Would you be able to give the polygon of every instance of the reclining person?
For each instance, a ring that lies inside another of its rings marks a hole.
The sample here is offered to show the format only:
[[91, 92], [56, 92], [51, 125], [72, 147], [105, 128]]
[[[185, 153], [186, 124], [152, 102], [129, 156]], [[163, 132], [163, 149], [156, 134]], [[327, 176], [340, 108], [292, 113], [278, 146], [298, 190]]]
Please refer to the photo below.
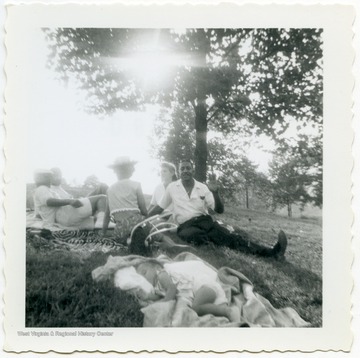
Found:
[[230, 308], [227, 303], [227, 299], [224, 291], [217, 279], [217, 272], [209, 267], [201, 261], [197, 260], [188, 260], [190, 261], [174, 262], [167, 263], [162, 266], [158, 263], [150, 262], [143, 263], [137, 266], [136, 271], [144, 277], [155, 289], [154, 300], [168, 301], [180, 298], [200, 316], [211, 314], [215, 316], [223, 316], [229, 319], [230, 322], [240, 322], [240, 311], [236, 308]]
[[[79, 199], [75, 199], [60, 186], [61, 180], [61, 171], [57, 168], [54, 172], [45, 170], [40, 170], [35, 173], [34, 177], [36, 188], [34, 195], [35, 214], [43, 220], [47, 225], [51, 225], [55, 223], [65, 227], [84, 229], [102, 229], [106, 200], [106, 195], [100, 195]], [[93, 216], [97, 215], [95, 225]]]
[[209, 186], [196, 181], [193, 177], [194, 170], [191, 161], [187, 160], [180, 161], [179, 170], [180, 180], [169, 184], [159, 205], [155, 206], [149, 213], [149, 216], [159, 214], [172, 203], [173, 205], [173, 216], [176, 223], [179, 224], [177, 231], [178, 236], [185, 241], [194, 243], [196, 245], [212, 242], [216, 245], [220, 246], [224, 246], [241, 251], [262, 256], [279, 258], [283, 258], [287, 245], [287, 238], [284, 232], [281, 230], [278, 237], [278, 241], [273, 248], [266, 247], [255, 243], [250, 235], [244, 231], [238, 232], [231, 232], [225, 227], [213, 220], [209, 213], [209, 209], [219, 213], [224, 213], [224, 206], [220, 197], [216, 183], [209, 183]]

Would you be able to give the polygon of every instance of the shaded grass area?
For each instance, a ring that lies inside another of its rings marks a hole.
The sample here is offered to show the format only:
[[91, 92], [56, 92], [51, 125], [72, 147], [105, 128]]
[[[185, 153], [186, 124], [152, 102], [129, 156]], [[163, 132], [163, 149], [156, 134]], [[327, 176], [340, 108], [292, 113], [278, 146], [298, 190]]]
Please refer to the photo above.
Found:
[[[216, 267], [229, 266], [244, 273], [253, 283], [256, 291], [270, 301], [275, 308], [292, 307], [313, 327], [320, 327], [322, 323], [322, 236], [321, 221], [312, 219], [290, 219], [271, 214], [245, 210], [229, 207], [225, 214], [217, 216], [222, 221], [241, 228], [253, 235], [255, 240], [269, 246], [273, 246], [277, 239], [278, 230], [282, 229], [287, 233], [289, 240], [285, 261], [277, 261], [271, 258], [264, 258], [246, 254], [222, 247], [216, 247], [211, 244], [195, 248], [194, 253]], [[143, 318], [139, 305], [133, 297], [122, 292], [113, 286], [112, 282], [94, 283], [91, 277], [91, 270], [105, 263], [110, 253], [89, 253], [85, 256], [73, 252], [57, 250], [41, 250], [28, 245], [27, 251], [26, 294], [26, 327], [141, 327]], [[180, 238], [174, 238], [180, 243]]]
[[26, 301], [26, 327], [137, 327], [142, 326], [143, 317], [138, 304], [133, 297], [115, 288], [111, 282], [94, 283], [91, 276], [91, 270], [105, 263], [109, 254], [94, 253], [83, 260], [79, 255], [66, 251], [35, 252], [28, 249], [27, 256]]

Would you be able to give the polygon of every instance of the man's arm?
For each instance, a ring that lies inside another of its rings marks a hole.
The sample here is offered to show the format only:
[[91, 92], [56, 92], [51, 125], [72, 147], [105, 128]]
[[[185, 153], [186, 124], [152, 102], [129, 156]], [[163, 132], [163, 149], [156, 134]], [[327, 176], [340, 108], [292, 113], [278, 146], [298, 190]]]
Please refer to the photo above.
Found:
[[83, 206], [83, 205], [80, 200], [74, 199], [62, 199], [50, 198], [46, 200], [46, 205], [52, 207], [61, 207], [66, 205], [70, 205], [76, 208]]
[[158, 205], [157, 205], [151, 209], [148, 214], [148, 217], [154, 216], [155, 215], [160, 214], [165, 210], [162, 208]]
[[215, 206], [214, 211], [220, 214], [222, 214], [224, 211], [224, 205], [218, 191], [214, 192], [212, 192], [212, 193], [214, 197], [215, 202]]
[[218, 184], [214, 181], [212, 181], [208, 183], [208, 187], [211, 192], [212, 192], [214, 199], [215, 203], [214, 210], [216, 213], [222, 214], [224, 211], [224, 205], [222, 200], [219, 194], [219, 188]]
[[143, 216], [147, 216], [148, 215], [148, 211], [147, 210], [144, 196], [142, 190], [141, 186], [140, 185], [137, 189], [136, 194], [137, 196], [137, 200], [140, 211]]
[[166, 189], [164, 194], [160, 201], [159, 205], [155, 205], [154, 207], [150, 208], [149, 209], [148, 217], [155, 216], [153, 215], [161, 214], [164, 210], [164, 208], [168, 208], [169, 206], [172, 202], [172, 198], [169, 191], [169, 187], [172, 185], [169, 185]]

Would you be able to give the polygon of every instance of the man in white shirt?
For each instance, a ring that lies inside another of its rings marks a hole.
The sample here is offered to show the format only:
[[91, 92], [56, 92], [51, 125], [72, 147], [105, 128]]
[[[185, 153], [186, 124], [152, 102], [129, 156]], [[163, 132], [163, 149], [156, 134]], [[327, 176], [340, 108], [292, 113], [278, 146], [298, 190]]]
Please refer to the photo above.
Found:
[[243, 231], [235, 232], [231, 232], [225, 227], [214, 221], [209, 214], [209, 210], [213, 210], [218, 213], [224, 213], [224, 206], [219, 195], [218, 187], [216, 183], [209, 183], [208, 186], [197, 181], [193, 177], [194, 171], [192, 163], [188, 160], [185, 160], [180, 163], [179, 168], [180, 180], [169, 184], [162, 199], [158, 205], [150, 211], [149, 216], [160, 214], [171, 202], [174, 206], [173, 213], [175, 222], [179, 225], [177, 233], [184, 241], [191, 242], [197, 245], [212, 242], [219, 246], [224, 246], [241, 251], [263, 256], [283, 258], [287, 245], [287, 238], [284, 232], [281, 230], [278, 237], [278, 241], [272, 249], [255, 243], [250, 235]]

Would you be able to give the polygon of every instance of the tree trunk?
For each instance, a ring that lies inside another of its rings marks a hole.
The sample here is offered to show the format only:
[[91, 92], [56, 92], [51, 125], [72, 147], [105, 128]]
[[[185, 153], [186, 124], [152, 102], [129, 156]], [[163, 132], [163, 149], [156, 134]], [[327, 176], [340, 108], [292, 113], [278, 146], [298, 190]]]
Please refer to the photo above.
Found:
[[198, 58], [200, 62], [200, 67], [196, 69], [197, 76], [197, 82], [195, 92], [196, 92], [195, 107], [195, 122], [196, 138], [194, 158], [195, 166], [195, 173], [194, 175], [195, 179], [201, 182], [206, 182], [207, 172], [207, 159], [208, 155], [207, 142], [207, 104], [206, 106], [207, 90], [208, 74], [206, 60], [206, 55], [210, 50], [210, 42], [204, 30], [200, 28], [197, 32], [198, 41], [197, 44], [199, 48], [197, 52]]
[[288, 213], [288, 217], [290, 217], [291, 219], [292, 215], [292, 207], [290, 202], [288, 202], [287, 205]]
[[195, 179], [201, 182], [206, 182], [207, 166], [207, 157], [208, 153], [207, 146], [207, 113], [204, 100], [204, 102], [199, 103], [195, 110], [195, 122], [196, 138], [194, 158], [195, 169], [195, 173], [194, 175]]
[[245, 190], [246, 202], [246, 209], [249, 209], [249, 193], [248, 186], [245, 186]]

